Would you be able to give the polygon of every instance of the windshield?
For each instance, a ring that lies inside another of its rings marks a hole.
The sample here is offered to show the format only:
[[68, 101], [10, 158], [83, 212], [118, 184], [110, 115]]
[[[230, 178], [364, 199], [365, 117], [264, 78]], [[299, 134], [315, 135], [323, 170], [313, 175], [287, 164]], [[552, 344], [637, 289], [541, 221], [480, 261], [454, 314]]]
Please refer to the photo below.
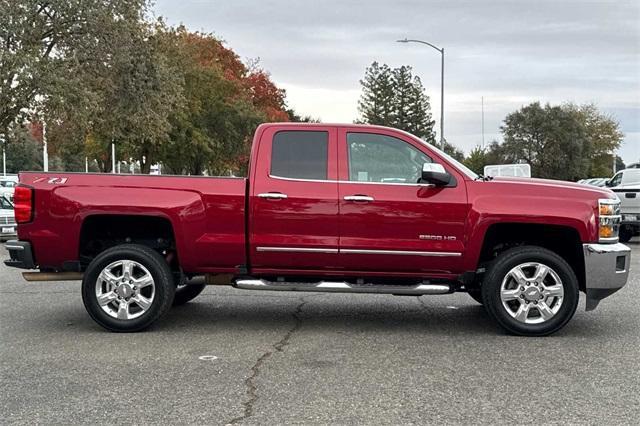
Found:
[[0, 201], [1, 209], [13, 209], [14, 207], [10, 200], [3, 196], [1, 198], [0, 196]]
[[422, 143], [428, 146], [455, 166], [459, 170], [472, 179], [477, 179], [480, 177], [476, 173], [449, 155], [438, 148], [434, 145], [428, 143], [420, 139], [419, 139]]

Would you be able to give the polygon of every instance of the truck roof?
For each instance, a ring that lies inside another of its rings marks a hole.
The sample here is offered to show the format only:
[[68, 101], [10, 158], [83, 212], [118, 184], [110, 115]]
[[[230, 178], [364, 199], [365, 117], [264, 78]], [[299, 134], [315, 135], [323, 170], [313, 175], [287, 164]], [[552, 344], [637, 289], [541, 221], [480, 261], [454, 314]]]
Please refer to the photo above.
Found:
[[367, 124], [353, 123], [320, 123], [298, 122], [271, 122], [269, 123], [262, 123], [259, 127], [263, 128], [272, 127], [290, 126], [295, 127], [354, 127], [376, 129], [392, 130], [398, 132], [403, 132], [402, 130], [386, 126], [378, 125]]

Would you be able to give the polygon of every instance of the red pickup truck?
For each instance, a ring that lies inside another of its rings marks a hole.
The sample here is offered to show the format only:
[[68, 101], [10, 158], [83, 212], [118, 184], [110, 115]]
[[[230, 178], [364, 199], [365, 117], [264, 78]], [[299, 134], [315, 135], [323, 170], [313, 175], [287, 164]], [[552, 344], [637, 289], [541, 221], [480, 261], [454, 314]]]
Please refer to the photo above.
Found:
[[480, 177], [438, 149], [403, 131], [377, 126], [281, 123], [260, 125], [254, 136], [248, 178], [158, 176], [22, 172], [14, 197], [19, 239], [6, 244], [10, 257], [6, 265], [40, 271], [23, 273], [27, 280], [82, 280], [82, 297], [89, 315], [102, 326], [113, 331], [138, 331], [152, 324], [174, 304], [184, 303], [197, 296], [206, 284], [228, 284], [240, 289], [390, 294], [416, 296], [467, 291], [497, 322], [513, 334], [546, 335], [561, 329], [576, 312], [580, 290], [586, 294], [586, 310], [625, 285], [629, 273], [630, 249], [617, 241], [620, 219], [618, 199], [610, 190], [551, 180]]

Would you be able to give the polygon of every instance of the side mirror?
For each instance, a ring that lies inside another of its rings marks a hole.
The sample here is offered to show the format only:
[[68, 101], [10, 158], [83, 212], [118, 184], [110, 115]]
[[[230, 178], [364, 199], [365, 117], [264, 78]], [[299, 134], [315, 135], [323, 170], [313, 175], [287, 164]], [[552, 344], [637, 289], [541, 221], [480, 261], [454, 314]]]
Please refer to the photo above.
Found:
[[445, 186], [451, 182], [451, 175], [447, 173], [445, 169], [441, 164], [435, 163], [424, 163], [422, 171], [421, 180], [438, 186]]
[[605, 186], [607, 187], [611, 187], [612, 185], [611, 180], [606, 180], [605, 182]]

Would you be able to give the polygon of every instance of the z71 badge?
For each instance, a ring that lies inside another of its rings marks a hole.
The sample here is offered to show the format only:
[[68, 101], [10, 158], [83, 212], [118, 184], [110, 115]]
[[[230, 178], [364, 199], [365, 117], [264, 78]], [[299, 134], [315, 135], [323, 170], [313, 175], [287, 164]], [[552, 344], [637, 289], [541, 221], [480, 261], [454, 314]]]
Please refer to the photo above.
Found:
[[68, 179], [65, 177], [53, 177], [49, 178], [45, 177], [39, 177], [34, 180], [33, 183], [38, 183], [46, 181], [49, 184], [62, 184], [66, 183]]

